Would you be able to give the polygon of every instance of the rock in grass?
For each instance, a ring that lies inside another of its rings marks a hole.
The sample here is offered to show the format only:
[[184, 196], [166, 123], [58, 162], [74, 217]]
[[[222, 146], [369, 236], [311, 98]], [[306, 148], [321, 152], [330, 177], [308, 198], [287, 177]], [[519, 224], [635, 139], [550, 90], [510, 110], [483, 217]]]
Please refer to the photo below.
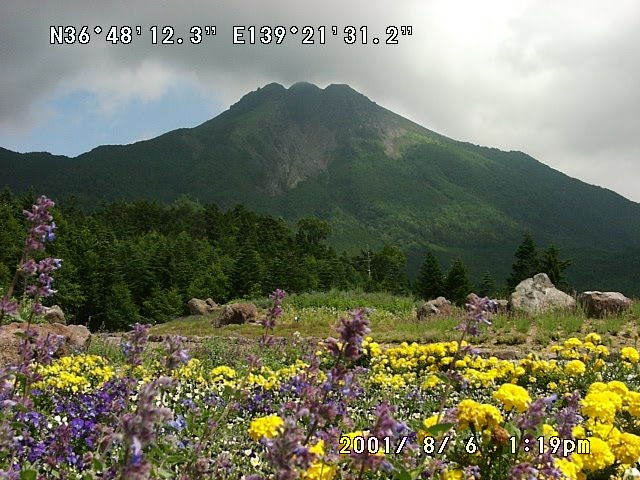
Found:
[[232, 324], [242, 324], [254, 321], [256, 321], [258, 314], [256, 305], [251, 303], [234, 303], [236, 304], [225, 305], [222, 309], [221, 315], [214, 324], [218, 326], [222, 326]]
[[211, 313], [219, 309], [219, 306], [210, 298], [203, 300], [196, 298], [191, 298], [187, 304], [191, 315], [206, 315]]
[[65, 325], [66, 323], [65, 315], [60, 306], [56, 305], [51, 306], [53, 307], [44, 307], [44, 315], [46, 320], [50, 323], [59, 323]]
[[452, 315], [452, 307], [451, 303], [446, 298], [442, 297], [437, 297], [436, 299], [428, 301], [419, 308], [417, 312], [417, 316], [418, 320], [422, 321], [432, 316]]
[[631, 299], [619, 292], [586, 291], [578, 295], [578, 304], [584, 309], [586, 316], [594, 318], [603, 318], [610, 315], [620, 314], [626, 311], [630, 310], [632, 303]]
[[[61, 347], [54, 353], [54, 357], [58, 357], [81, 351], [86, 351], [91, 341], [91, 334], [85, 326], [79, 325], [63, 325], [59, 323], [52, 324], [35, 324], [30, 327], [38, 334], [38, 338], [45, 338], [49, 335], [59, 335], [63, 337], [63, 341]], [[0, 328], [0, 367], [11, 364], [16, 364], [20, 362], [19, 348], [24, 339], [15, 334], [26, 331], [27, 323], [11, 323]]]
[[556, 288], [545, 273], [539, 273], [533, 277], [524, 280], [517, 285], [515, 291], [510, 295], [509, 306], [511, 311], [522, 312], [532, 315], [549, 312], [558, 309], [568, 308], [575, 309], [576, 303], [574, 298]]

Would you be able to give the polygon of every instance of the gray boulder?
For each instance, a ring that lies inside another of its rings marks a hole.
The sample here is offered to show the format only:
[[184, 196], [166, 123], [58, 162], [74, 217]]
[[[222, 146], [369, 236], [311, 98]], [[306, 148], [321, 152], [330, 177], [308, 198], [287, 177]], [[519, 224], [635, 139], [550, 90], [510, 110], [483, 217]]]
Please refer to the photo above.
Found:
[[633, 301], [619, 292], [586, 291], [578, 295], [578, 304], [584, 309], [586, 316], [594, 318], [602, 318], [611, 315], [620, 314], [630, 309]]
[[[86, 351], [90, 344], [91, 338], [91, 334], [85, 326], [79, 325], [63, 325], [59, 323], [52, 324], [37, 324], [31, 325], [31, 329], [34, 330], [38, 337], [43, 339], [49, 336], [57, 336], [61, 337], [60, 347], [54, 352], [54, 357], [58, 357], [70, 354], [79, 351]], [[20, 345], [24, 340], [15, 333], [25, 332], [27, 324], [23, 323], [11, 323], [0, 328], [0, 368], [4, 365], [16, 364], [20, 362]]]
[[553, 284], [545, 273], [539, 273], [533, 277], [524, 280], [517, 285], [515, 290], [511, 295], [509, 301], [509, 309], [516, 312], [522, 312], [533, 315], [537, 314], [565, 308], [575, 309], [576, 303], [573, 297], [555, 288]]
[[50, 323], [59, 323], [65, 325], [66, 321], [64, 313], [61, 308], [57, 305], [53, 305], [52, 307], [44, 307], [44, 315], [46, 320]]
[[257, 320], [258, 312], [255, 304], [249, 303], [236, 303], [234, 304], [226, 305], [223, 307], [220, 315], [216, 322], [217, 326], [222, 326], [232, 324], [242, 324], [250, 322], [254, 322]]
[[214, 302], [211, 298], [207, 298], [206, 300], [202, 300], [197, 298], [191, 298], [187, 304], [191, 315], [207, 315], [219, 309], [219, 305]]
[[425, 303], [418, 309], [417, 314], [417, 319], [421, 321], [433, 316], [451, 315], [453, 311], [451, 303], [446, 298], [442, 297], [438, 297], [435, 299], [429, 301]]

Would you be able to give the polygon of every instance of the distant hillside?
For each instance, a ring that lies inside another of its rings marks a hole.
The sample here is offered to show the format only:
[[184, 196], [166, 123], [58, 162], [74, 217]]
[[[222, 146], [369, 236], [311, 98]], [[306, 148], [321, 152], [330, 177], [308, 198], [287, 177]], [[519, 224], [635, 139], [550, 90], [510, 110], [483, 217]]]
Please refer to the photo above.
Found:
[[523, 153], [481, 147], [446, 138], [381, 107], [346, 85], [331, 85], [324, 89], [302, 82], [287, 89], [275, 82], [248, 94], [225, 112], [195, 128], [176, 130], [150, 140], [124, 146], [101, 146], [75, 158], [39, 153], [19, 154], [0, 148], [0, 184], [19, 192], [33, 186], [37, 193], [43, 192], [57, 198], [74, 195], [89, 209], [102, 199], [152, 199], [169, 201], [186, 194], [203, 202], [214, 202], [223, 207], [242, 204], [252, 209], [278, 215], [292, 221], [309, 214], [330, 220], [333, 227], [332, 243], [340, 250], [355, 251], [389, 242], [400, 246], [409, 254], [409, 274], [417, 272], [426, 248], [432, 249], [446, 265], [454, 257], [461, 254], [476, 281], [487, 270], [500, 282], [506, 278], [524, 230], [531, 230], [540, 248], [554, 242], [573, 263], [567, 274], [575, 288], [619, 289], [629, 294], [640, 294], [640, 206], [609, 190], [583, 183], [554, 170]]

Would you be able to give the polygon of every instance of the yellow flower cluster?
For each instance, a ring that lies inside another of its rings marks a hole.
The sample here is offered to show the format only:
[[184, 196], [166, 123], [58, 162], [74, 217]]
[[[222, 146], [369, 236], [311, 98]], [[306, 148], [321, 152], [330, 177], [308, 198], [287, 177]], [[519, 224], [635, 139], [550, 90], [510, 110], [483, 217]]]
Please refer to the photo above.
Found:
[[522, 387], [512, 384], [504, 384], [492, 395], [495, 399], [503, 403], [505, 410], [508, 412], [514, 409], [519, 413], [522, 413], [527, 410], [532, 400], [527, 391], [527, 390]]
[[460, 402], [458, 406], [458, 419], [460, 428], [464, 429], [473, 424], [476, 430], [480, 430], [487, 426], [490, 430], [502, 423], [503, 418], [500, 412], [495, 406], [488, 404], [482, 404], [470, 399], [465, 399]]
[[251, 421], [248, 433], [251, 438], [256, 441], [262, 438], [272, 438], [278, 435], [284, 426], [284, 422], [278, 415], [271, 415], [269, 416], [257, 418]]
[[[395, 390], [399, 390], [414, 386], [419, 378], [422, 389], [429, 390], [441, 383], [435, 374], [449, 368], [451, 364], [473, 385], [477, 387], [489, 387], [500, 381], [512, 382], [526, 374], [525, 368], [510, 361], [500, 360], [494, 357], [487, 359], [467, 355], [457, 358], [454, 363], [454, 357], [459, 347], [456, 341], [427, 344], [403, 343], [398, 347], [394, 347], [383, 350], [374, 342], [365, 342], [367, 354], [371, 369], [370, 382], [374, 385]], [[467, 346], [465, 342], [460, 346]], [[543, 364], [538, 368], [544, 368]]]
[[605, 423], [613, 423], [617, 412], [621, 411], [623, 403], [623, 398], [615, 391], [607, 385], [600, 382], [592, 384], [586, 396], [581, 402], [583, 414], [592, 419]]
[[262, 367], [259, 373], [250, 373], [248, 376], [248, 384], [254, 386], [259, 386], [267, 390], [271, 390], [279, 388], [282, 382], [286, 381], [294, 377], [309, 368], [308, 364], [298, 359], [293, 365], [276, 370], [275, 371], [267, 367]]
[[301, 478], [304, 480], [332, 480], [337, 472], [337, 467], [326, 463], [321, 459], [325, 456], [324, 440], [319, 440], [316, 444], [309, 448], [309, 451], [315, 455], [315, 457], [308, 469], [302, 473]]
[[640, 359], [640, 355], [636, 349], [632, 347], [625, 347], [621, 349], [620, 354], [621, 358], [633, 364], [639, 363]]
[[37, 373], [42, 376], [41, 380], [33, 385], [36, 388], [51, 387], [72, 393], [85, 392], [101, 387], [104, 383], [112, 379], [115, 375], [114, 370], [103, 357], [94, 355], [73, 355], [59, 358], [54, 361], [49, 365], [45, 366], [41, 365], [37, 365]]

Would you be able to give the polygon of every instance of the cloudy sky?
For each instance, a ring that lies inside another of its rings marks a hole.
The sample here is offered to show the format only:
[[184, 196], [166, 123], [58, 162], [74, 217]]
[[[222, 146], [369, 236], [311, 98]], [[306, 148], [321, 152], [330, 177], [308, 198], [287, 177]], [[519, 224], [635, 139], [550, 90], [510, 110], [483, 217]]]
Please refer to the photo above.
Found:
[[[0, 146], [21, 152], [42, 151], [75, 156], [102, 144], [122, 144], [150, 138], [178, 127], [194, 127], [228, 108], [246, 93], [273, 81], [287, 85], [306, 80], [322, 87], [332, 83], [347, 83], [374, 101], [426, 127], [453, 138], [508, 150], [521, 150], [556, 169], [587, 182], [609, 188], [640, 203], [640, 1], [620, 0], [605, 3], [600, 0], [405, 0], [398, 2], [376, 0], [324, 1], [277, 0], [213, 2], [205, 0], [159, 1], [52, 1], [2, 0], [0, 7]], [[233, 26], [285, 26], [288, 31], [281, 44], [233, 44]], [[50, 45], [51, 26], [88, 26], [89, 42], [83, 45]], [[135, 28], [130, 44], [113, 44], [105, 39], [111, 26]], [[344, 27], [367, 27], [368, 43], [363, 46], [360, 29], [355, 46], [344, 43]], [[388, 26], [412, 26], [412, 36], [398, 34], [398, 45], [386, 45]], [[302, 45], [302, 33], [291, 34], [290, 27], [314, 26], [316, 45]], [[183, 44], [162, 44], [164, 26], [174, 27], [173, 42], [182, 37]], [[190, 43], [192, 26], [203, 27], [201, 44]], [[320, 26], [326, 27], [325, 45], [318, 44]], [[152, 44], [152, 26], [158, 26], [158, 44]], [[206, 25], [216, 26], [216, 36], [204, 34]]]

